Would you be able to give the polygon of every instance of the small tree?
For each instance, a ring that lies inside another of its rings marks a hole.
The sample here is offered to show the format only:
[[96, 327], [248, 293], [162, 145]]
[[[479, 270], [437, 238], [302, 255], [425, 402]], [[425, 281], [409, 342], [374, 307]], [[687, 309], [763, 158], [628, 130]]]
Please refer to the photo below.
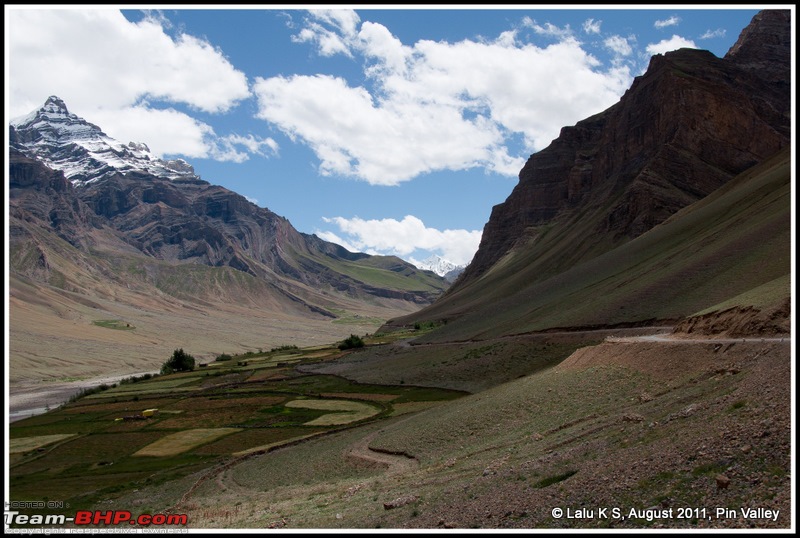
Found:
[[163, 364], [161, 370], [161, 374], [167, 374], [175, 372], [192, 371], [195, 366], [195, 358], [191, 355], [187, 353], [181, 348], [174, 351], [170, 359]]
[[339, 344], [338, 347], [341, 350], [364, 347], [365, 343], [361, 337], [353, 334], [351, 336]]

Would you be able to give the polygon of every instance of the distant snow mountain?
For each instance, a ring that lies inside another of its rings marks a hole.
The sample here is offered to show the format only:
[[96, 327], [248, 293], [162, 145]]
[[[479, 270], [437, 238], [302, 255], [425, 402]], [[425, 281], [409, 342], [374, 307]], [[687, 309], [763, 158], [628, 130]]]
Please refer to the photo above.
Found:
[[457, 265], [436, 255], [434, 255], [420, 262], [415, 262], [416, 267], [423, 270], [429, 270], [451, 282], [466, 268], [466, 265]]
[[130, 142], [126, 145], [108, 136], [97, 126], [69, 112], [64, 102], [56, 96], [50, 96], [41, 108], [25, 116], [11, 120], [10, 124], [16, 131], [16, 148], [27, 156], [38, 160], [50, 168], [61, 171], [76, 186], [92, 182], [114, 173], [144, 172], [167, 179], [198, 179], [192, 166], [182, 159], [164, 160], [154, 157], [146, 144]]

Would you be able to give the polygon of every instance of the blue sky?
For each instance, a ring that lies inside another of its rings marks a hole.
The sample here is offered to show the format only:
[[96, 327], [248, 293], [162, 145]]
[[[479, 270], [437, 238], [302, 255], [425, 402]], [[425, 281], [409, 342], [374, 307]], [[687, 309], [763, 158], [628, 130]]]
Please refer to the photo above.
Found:
[[422, 261], [433, 253], [459, 264], [471, 261], [493, 206], [504, 201], [517, 183], [517, 174], [530, 154], [545, 148], [565, 127], [614, 105], [654, 55], [685, 46], [709, 50], [722, 58], [761, 6], [730, 9], [676, 7], [556, 9], [532, 8], [417, 8], [305, 10], [262, 6], [135, 9], [6, 5], [6, 120], [38, 109], [51, 94], [63, 98], [69, 109], [122, 142], [145, 142], [159, 157], [187, 159], [203, 179], [230, 189], [287, 218], [301, 232], [312, 233], [355, 250]]

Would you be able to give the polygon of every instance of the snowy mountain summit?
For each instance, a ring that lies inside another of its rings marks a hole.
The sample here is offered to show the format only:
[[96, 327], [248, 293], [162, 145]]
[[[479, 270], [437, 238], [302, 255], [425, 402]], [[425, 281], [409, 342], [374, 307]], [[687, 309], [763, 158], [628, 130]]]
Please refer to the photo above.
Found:
[[69, 112], [64, 101], [56, 96], [50, 96], [42, 107], [23, 117], [17, 118], [10, 122], [12, 129], [11, 142], [14, 147], [29, 157], [38, 159], [52, 169], [59, 170], [76, 186], [96, 181], [110, 174], [118, 173], [143, 172], [167, 179], [198, 179], [192, 166], [182, 159], [172, 160], [162, 160], [153, 155], [146, 144], [130, 142], [126, 145], [108, 136], [97, 126]]
[[415, 263], [415, 264], [419, 269], [432, 271], [438, 275], [452, 281], [463, 271], [466, 266], [464, 265], [457, 265], [436, 255], [434, 255], [421, 262]]

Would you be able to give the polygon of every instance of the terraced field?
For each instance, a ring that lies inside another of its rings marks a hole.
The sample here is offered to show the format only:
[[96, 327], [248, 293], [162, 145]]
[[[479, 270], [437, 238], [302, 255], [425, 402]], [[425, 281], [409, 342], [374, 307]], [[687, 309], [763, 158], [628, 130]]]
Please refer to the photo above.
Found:
[[44, 490], [50, 499], [59, 499], [77, 508], [90, 506], [127, 491], [172, 480], [216, 466], [226, 461], [268, 451], [312, 437], [329, 434], [396, 414], [408, 405], [429, 406], [465, 395], [463, 391], [422, 387], [361, 384], [337, 376], [297, 372], [296, 365], [323, 363], [344, 355], [335, 345], [299, 349], [285, 346], [266, 352], [251, 352], [198, 366], [194, 371], [142, 378], [132, 378], [92, 391], [50, 412], [11, 423], [11, 494], [14, 499], [40, 498]]

